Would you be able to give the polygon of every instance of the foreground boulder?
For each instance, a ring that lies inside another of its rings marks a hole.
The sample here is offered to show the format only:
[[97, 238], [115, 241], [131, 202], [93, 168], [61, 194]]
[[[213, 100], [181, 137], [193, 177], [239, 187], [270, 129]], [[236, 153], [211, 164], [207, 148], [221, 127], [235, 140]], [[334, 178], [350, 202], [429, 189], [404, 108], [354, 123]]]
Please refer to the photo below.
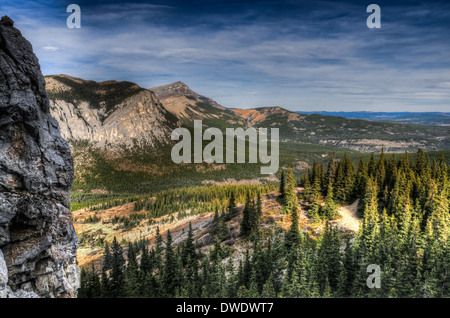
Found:
[[78, 241], [72, 222], [70, 211], [70, 197], [69, 193], [73, 179], [73, 164], [68, 145], [61, 137], [58, 123], [50, 116], [49, 103], [45, 89], [45, 82], [40, 70], [39, 64], [30, 44], [13, 25], [13, 21], [7, 17], [3, 17], [0, 22], [0, 297], [75, 297], [78, 286], [78, 268], [75, 264]]

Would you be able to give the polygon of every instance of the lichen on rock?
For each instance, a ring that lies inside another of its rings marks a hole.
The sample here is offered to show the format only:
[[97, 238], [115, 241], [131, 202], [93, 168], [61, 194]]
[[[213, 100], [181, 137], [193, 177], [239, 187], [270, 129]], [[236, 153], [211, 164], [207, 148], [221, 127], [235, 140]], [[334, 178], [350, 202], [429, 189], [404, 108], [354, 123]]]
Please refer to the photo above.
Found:
[[6, 16], [0, 20], [0, 297], [75, 297], [78, 286], [78, 268], [75, 264], [78, 241], [72, 222], [70, 211], [70, 190], [73, 179], [73, 163], [68, 144], [61, 136], [57, 121], [50, 115], [49, 104], [45, 89], [45, 83], [38, 60], [33, 51], [31, 45], [14, 26], [14, 22]]

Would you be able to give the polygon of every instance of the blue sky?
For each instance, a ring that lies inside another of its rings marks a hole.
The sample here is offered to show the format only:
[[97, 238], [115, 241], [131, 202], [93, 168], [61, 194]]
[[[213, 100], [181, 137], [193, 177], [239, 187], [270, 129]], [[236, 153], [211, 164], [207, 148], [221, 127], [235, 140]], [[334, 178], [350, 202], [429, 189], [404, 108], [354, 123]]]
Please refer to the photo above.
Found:
[[[62, 73], [91, 80], [128, 80], [147, 88], [180, 80], [199, 93], [211, 97], [224, 106], [244, 108], [278, 105], [292, 110], [367, 111], [450, 111], [450, 3], [446, 1], [302, 1], [298, 0], [250, 1], [223, 0], [141, 1], [45, 1], [1, 0], [0, 15], [9, 15], [33, 46], [45, 75]], [[67, 29], [66, 24], [66, 8], [71, 2], [80, 5], [82, 13], [82, 29]], [[381, 8], [381, 29], [369, 29], [366, 25], [366, 6], [376, 2]]]

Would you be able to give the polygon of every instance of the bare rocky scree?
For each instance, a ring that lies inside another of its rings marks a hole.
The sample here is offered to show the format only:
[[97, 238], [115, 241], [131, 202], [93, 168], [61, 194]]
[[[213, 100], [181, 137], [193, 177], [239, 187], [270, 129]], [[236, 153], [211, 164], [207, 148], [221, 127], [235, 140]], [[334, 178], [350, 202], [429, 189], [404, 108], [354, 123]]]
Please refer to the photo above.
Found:
[[78, 267], [75, 263], [78, 243], [70, 212], [70, 197], [69, 193], [73, 179], [73, 164], [68, 145], [61, 135], [57, 121], [50, 116], [49, 103], [45, 89], [45, 82], [40, 70], [39, 64], [30, 44], [13, 25], [13, 21], [7, 17], [3, 17], [0, 22], [0, 297], [75, 297], [79, 282]]

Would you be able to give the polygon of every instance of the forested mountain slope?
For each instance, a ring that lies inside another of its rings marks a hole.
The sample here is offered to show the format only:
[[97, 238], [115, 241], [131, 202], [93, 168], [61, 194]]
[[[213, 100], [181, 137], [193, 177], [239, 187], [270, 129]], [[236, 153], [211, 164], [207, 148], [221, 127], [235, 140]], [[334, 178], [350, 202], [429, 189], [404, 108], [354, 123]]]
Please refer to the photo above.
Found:
[[[114, 222], [119, 231], [137, 226], [143, 235], [132, 242], [121, 241], [110, 234], [91, 231], [82, 242], [86, 247], [95, 242], [104, 256], [97, 266], [82, 270], [81, 297], [312, 297], [450, 297], [449, 278], [450, 257], [449, 168], [442, 159], [432, 160], [420, 150], [413, 161], [407, 154], [398, 157], [382, 154], [377, 158], [373, 156], [356, 164], [347, 156], [338, 161], [331, 155], [327, 164], [316, 164], [298, 178], [289, 170], [283, 173], [280, 184], [260, 187], [244, 187], [222, 186], [176, 190], [152, 197], [134, 200], [134, 211], [129, 218], [114, 218], [99, 211], [93, 213], [86, 211], [77, 215], [78, 222], [82, 223], [84, 212], [85, 229], [98, 222]], [[381, 269], [381, 282], [378, 288], [369, 288], [367, 284], [369, 264], [376, 264]], [[357, 225], [352, 227], [342, 209], [353, 209], [358, 205], [358, 215], [349, 216]], [[177, 206], [161, 204], [163, 201], [182, 204]], [[193, 202], [204, 203], [195, 207]]]

